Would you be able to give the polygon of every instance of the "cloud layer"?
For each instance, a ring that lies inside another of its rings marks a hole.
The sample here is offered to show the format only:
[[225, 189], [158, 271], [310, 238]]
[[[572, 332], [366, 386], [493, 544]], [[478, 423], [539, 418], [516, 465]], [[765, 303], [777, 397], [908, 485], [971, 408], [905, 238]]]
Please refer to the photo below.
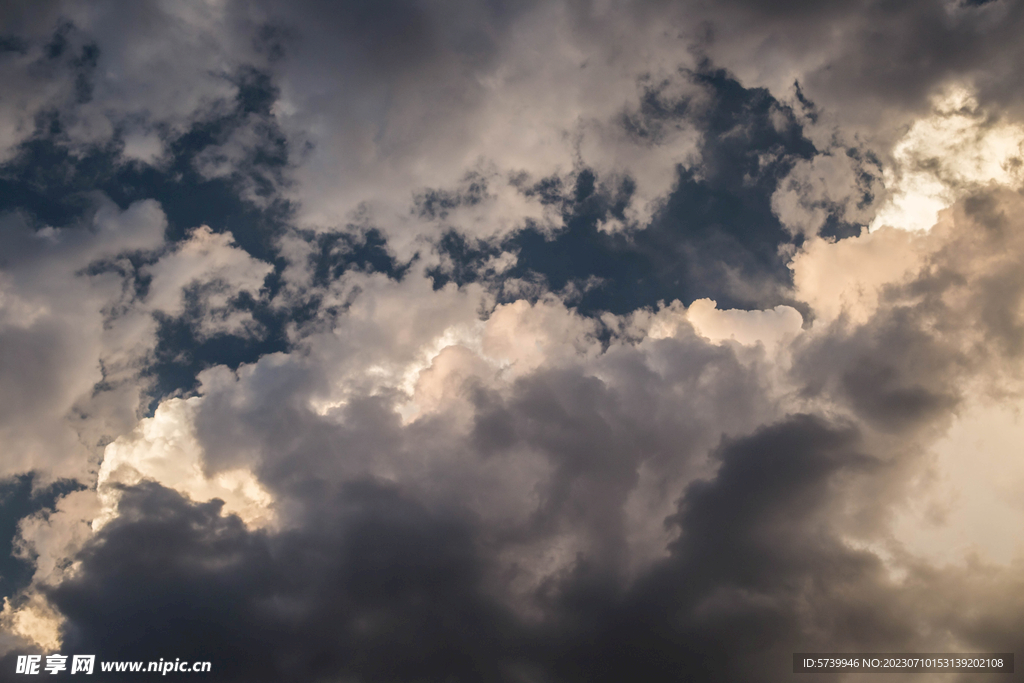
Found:
[[0, 103], [0, 432], [10, 555], [1, 565], [0, 679], [23, 653], [95, 653], [100, 660], [209, 659], [216, 681], [435, 681], [789, 680], [793, 651], [1012, 652], [1021, 643], [1022, 477], [1016, 451], [1024, 349], [1023, 121], [1014, 88], [1020, 7], [1010, 2], [837, 3], [414, 3], [381, 3], [176, 3], [11, 5], [4, 10], [0, 68], [9, 87]]

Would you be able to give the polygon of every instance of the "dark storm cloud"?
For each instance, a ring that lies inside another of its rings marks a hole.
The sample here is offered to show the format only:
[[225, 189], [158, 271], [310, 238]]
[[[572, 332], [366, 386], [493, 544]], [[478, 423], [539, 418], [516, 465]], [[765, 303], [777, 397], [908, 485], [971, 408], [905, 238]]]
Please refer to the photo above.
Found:
[[64, 584], [51, 596], [69, 617], [66, 644], [75, 651], [95, 651], [100, 658], [159, 656], [212, 660], [214, 681], [283, 681], [333, 680], [347, 676], [369, 681], [408, 680], [504, 680], [502, 669], [516, 661], [511, 619], [486, 594], [482, 581], [481, 553], [471, 525], [456, 514], [428, 510], [389, 486], [357, 481], [332, 493], [321, 492], [320, 517], [308, 527], [273, 535], [248, 532], [237, 518], [220, 516], [218, 503], [192, 505], [173, 492], [152, 484], [125, 492], [120, 519], [102, 532], [85, 556], [79, 580]]
[[[669, 386], [687, 386], [697, 381], [697, 368], [715, 367], [718, 373], [717, 386], [706, 394], [709, 402], [728, 404], [738, 414], [758, 412], [756, 379], [732, 362], [729, 353], [692, 348], [691, 367], [666, 378], [642, 370], [627, 359], [620, 359], [639, 375], [624, 386], [615, 386], [575, 370], [549, 371], [522, 380], [507, 403], [483, 391], [474, 397], [477, 407], [471, 441], [480, 458], [509, 458], [525, 446], [543, 454], [552, 471], [533, 488], [539, 502], [523, 526], [506, 530], [508, 542], [523, 543], [556, 537], [570, 527], [587, 546], [585, 553], [609, 578], [625, 573], [630, 554], [625, 504], [637, 486], [642, 465], [665, 469], [665, 486], [671, 489], [672, 469], [693, 467], [699, 459], [697, 444], [708, 437], [693, 417], [678, 415], [658, 404], [656, 397]], [[669, 357], [682, 349], [665, 350]]]
[[[806, 390], [811, 396], [821, 391], [825, 383], [834, 382], [833, 390], [846, 397], [860, 416], [880, 429], [898, 432], [932, 424], [935, 417], [947, 417], [960, 400], [960, 391], [954, 379], [969, 365], [970, 359], [958, 347], [957, 340], [948, 341], [926, 331], [930, 317], [917, 309], [901, 309], [850, 336], [840, 334], [815, 344], [803, 357], [807, 374], [811, 374]], [[822, 368], [831, 366], [831, 371], [823, 373]]]
[[[84, 551], [80, 575], [56, 589], [51, 598], [68, 618], [66, 644], [74, 651], [94, 651], [102, 658], [177, 656], [213, 660], [216, 680], [316, 680], [352, 676], [362, 680], [517, 680], [519, 672], [540, 673], [540, 680], [618, 680], [629, 674], [648, 680], [678, 680], [682, 671], [697, 681], [751, 675], [750, 680], [782, 680], [787, 674], [788, 652], [800, 637], [799, 591], [784, 588], [814, 575], [822, 590], [873, 589], [880, 570], [875, 557], [843, 549], [827, 536], [828, 481], [844, 470], [865, 468], [871, 462], [855, 452], [856, 434], [810, 417], [798, 417], [721, 449], [722, 468], [714, 481], [690, 487], [675, 523], [682, 533], [671, 556], [624, 593], [613, 568], [594, 558], [580, 558], [573, 572], [543, 588], [548, 614], [540, 625], [520, 622], [488, 595], [484, 570], [494, 549], [482, 543], [482, 530], [458, 511], [428, 510], [400, 491], [371, 482], [353, 483], [334, 493], [320, 491], [316, 517], [306, 528], [274, 534], [248, 532], [236, 518], [220, 516], [218, 503], [190, 504], [175, 493], [151, 484], [125, 492], [120, 516]], [[850, 639], [861, 644], [892, 636], [898, 615], [873, 613]], [[843, 619], [836, 609], [859, 610], [833, 599], [831, 619]]]
[[1024, 8], [1018, 2], [1000, 2], [984, 4], [927, 2], [919, 1], [899, 4], [869, 3], [860, 10], [859, 16], [847, 18], [852, 26], [844, 45], [845, 49], [810, 79], [818, 88], [832, 90], [848, 104], [864, 94], [879, 103], [912, 105], [922, 100], [934, 86], [952, 78], [977, 79], [983, 99], [1019, 108], [1019, 79], [1013, 66], [1021, 57], [1019, 42], [1014, 39], [1024, 25]]
[[[880, 555], [849, 540], [884, 532], [888, 511], [920, 469], [921, 450], [914, 436], [946, 424], [961, 399], [964, 378], [1004, 366], [1017, 350], [996, 342], [1020, 317], [1019, 235], [1005, 227], [1022, 200], [1014, 192], [978, 195], [956, 209], [956, 220], [934, 239], [941, 245], [908, 283], [890, 287], [882, 297], [892, 303], [858, 327], [843, 320], [798, 354], [797, 377], [806, 382], [808, 395], [851, 408], [850, 422], [812, 415], [794, 415], [724, 442], [711, 454], [717, 472], [681, 491], [677, 513], [665, 521], [678, 535], [667, 555], [627, 582], [622, 570], [621, 513], [628, 492], [636, 485], [637, 460], [680, 457], [687, 441], [685, 427], [669, 442], [652, 437], [686, 415], [661, 403], [675, 392], [638, 366], [626, 351], [601, 373], [606, 377], [613, 366], [651, 393], [644, 395], [572, 372], [545, 370], [520, 380], [511, 401], [482, 390], [474, 395], [473, 457], [496, 458], [526, 444], [543, 452], [555, 468], [540, 490], [540, 506], [523, 529], [497, 533], [469, 515], [463, 518], [471, 537], [490, 540], [474, 546], [472, 566], [490, 567], [504, 543], [517, 544], [572, 522], [597, 540], [565, 571], [540, 584], [533, 597], [544, 615], [531, 621], [515, 613], [491, 612], [507, 637], [487, 645], [487, 657], [504, 665], [488, 672], [499, 680], [517, 680], [512, 672], [550, 681], [610, 681], [632, 676], [648, 680], [789, 680], [790, 653], [800, 650], [925, 651], [939, 643], [964, 643], [981, 651], [1010, 651], [1020, 643], [1011, 633], [1016, 603], [1001, 605], [985, 585], [1013, 580], [1013, 570], [993, 568], [977, 584], [968, 572], [908, 561], [903, 579], [894, 578]], [[667, 367], [696, 369], [718, 363], [721, 382], [737, 392], [732, 402], [757, 391], [723, 375], [729, 364], [681, 346]], [[986, 617], [982, 627], [957, 607], [933, 606], [933, 592], [976, 596]], [[350, 458], [364, 450], [363, 439], [401, 451], [397, 436], [338, 439], [321, 433], [308, 443], [337, 444]], [[352, 424], [364, 429], [398, 430], [397, 420], [353, 405]], [[422, 424], [415, 443], [429, 450], [428, 430]], [[288, 454], [289, 472], [300, 461]], [[453, 663], [442, 672], [460, 675]]]
[[[588, 567], [581, 565], [578, 577], [569, 577], [556, 601], [573, 656], [553, 663], [560, 681], [615, 681], [632, 675], [647, 680], [734, 680], [771, 681], [790, 680], [784, 663], [787, 655], [810, 641], [817, 620], [826, 615], [837, 622], [864, 620], [859, 630], [830, 629], [831, 642], [867, 645], [874, 639], [891, 643], [904, 640], [907, 631], [896, 609], [878, 609], [884, 580], [876, 557], [847, 549], [833, 536], [829, 508], [839, 503], [837, 481], [842, 475], [871, 468], [871, 459], [859, 453], [856, 430], [804, 414], [765, 428], [749, 437], [723, 443], [716, 454], [721, 466], [715, 479], [692, 484], [681, 499], [679, 514], [665, 522], [679, 528], [680, 537], [671, 547], [671, 556], [651, 569], [621, 596], [602, 590], [586, 595]], [[849, 590], [859, 591], [852, 605], [842, 596]], [[823, 613], [807, 613], [806, 606]]]
[[[790, 680], [790, 654], [798, 649], [920, 649], [914, 606], [920, 592], [896, 588], [876, 555], [846, 546], [837, 535], [836, 523], [849, 503], [849, 481], [877, 475], [887, 467], [865, 452], [856, 428], [798, 414], [744, 438], [725, 441], [713, 456], [720, 464], [715, 478], [690, 485], [680, 500], [678, 514], [665, 521], [680, 531], [668, 557], [625, 586], [614, 566], [598, 556], [580, 556], [570, 571], [539, 588], [543, 617], [524, 620], [503, 606], [486, 574], [498, 549], [490, 532], [464, 511], [424, 506], [413, 492], [366, 480], [307, 492], [317, 511], [303, 527], [275, 533], [247, 531], [237, 518], [221, 516], [219, 503], [195, 504], [151, 483], [124, 492], [120, 517], [99, 533], [80, 557], [81, 571], [50, 594], [67, 618], [65, 647], [111, 659], [178, 657], [213, 661], [213, 680], [288, 681], [297, 680], [620, 681], [626, 676], [649, 681]], [[968, 619], [947, 623], [984, 649], [1008, 643], [973, 627]], [[920, 578], [933, 586], [942, 577]]]
[[[346, 70], [355, 66], [355, 78], [387, 76], [396, 77], [431, 69], [455, 56], [471, 63], [494, 57], [497, 40], [517, 16], [529, 10], [535, 3], [509, 3], [502, 0], [483, 3], [458, 2], [430, 3], [413, 0], [387, 0], [380, 2], [358, 0], [341, 4], [320, 0], [304, 0], [284, 6], [276, 3], [261, 3], [268, 17], [267, 26], [280, 27], [286, 32], [295, 31], [337, 42], [339, 62]], [[308, 46], [298, 45], [294, 48], [304, 52]]]

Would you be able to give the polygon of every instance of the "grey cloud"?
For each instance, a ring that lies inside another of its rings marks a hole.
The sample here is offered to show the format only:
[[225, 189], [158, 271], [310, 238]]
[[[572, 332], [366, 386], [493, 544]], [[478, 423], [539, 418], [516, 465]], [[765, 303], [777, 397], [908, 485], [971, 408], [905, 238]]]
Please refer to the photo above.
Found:
[[[506, 458], [511, 468], [518, 448], [536, 449], [559, 470], [557, 489], [592, 476], [629, 491], [630, 479], [620, 476], [647, 460], [670, 468], [697, 456], [702, 445], [713, 443], [722, 431], [741, 431], [773, 411], [757, 373], [741, 365], [730, 350], [711, 346], [691, 333], [679, 339], [655, 341], [643, 349], [618, 344], [593, 365], [579, 361], [520, 378], [506, 390], [491, 389], [468, 376], [464, 381], [473, 420], [470, 431], [452, 431], [459, 414], [442, 411], [403, 427], [393, 407], [400, 396], [355, 394], [333, 413], [321, 417], [310, 409], [310, 399], [326, 389], [329, 381], [317, 372], [318, 357], [269, 357], [254, 365], [239, 382], [207, 390], [196, 423], [212, 471], [255, 462], [270, 486], [307, 477], [341, 480], [385, 468], [404, 479], [402, 462], [411, 466], [409, 477], [438, 477], [449, 465], [470, 473], [491, 458]], [[438, 473], [414, 464], [423, 452], [437, 454]], [[599, 495], [582, 507], [604, 505]]]
[[[81, 480], [91, 481], [102, 444], [124, 434], [122, 458], [185, 443], [205, 471], [121, 488], [117, 514], [71, 558], [66, 580], [38, 587], [64, 615], [65, 649], [113, 659], [210, 658], [216, 680], [494, 681], [787, 680], [795, 650], [1013, 650], [1021, 644], [1018, 566], [941, 567], [901, 551], [890, 527], [895, 509], [928, 471], [927, 450], [971, 396], [1019, 396], [1023, 291], [1020, 193], [976, 187], [926, 236], [918, 269], [883, 288], [873, 313], [807, 325], [791, 347], [701, 338], [679, 303], [646, 310], [659, 301], [715, 294], [722, 308], [797, 302], [785, 261], [816, 233], [843, 238], [867, 221], [887, 190], [878, 179], [895, 132], [946, 80], [977, 75], [983, 103], [1004, 114], [1014, 108], [1020, 7], [1011, 3], [596, 3], [518, 4], [396, 1], [347, 3], [167, 5], [5, 7], [15, 32], [0, 68], [22, 73], [6, 101], [21, 112], [51, 112], [26, 128], [4, 118], [1, 143], [17, 153], [0, 186], [9, 205], [45, 213], [0, 218], [2, 291], [31, 303], [3, 309], [0, 321], [0, 433], [17, 448], [14, 470], [42, 469], [66, 455]], [[246, 286], [225, 287], [217, 258], [202, 278], [196, 258], [182, 259], [156, 320], [139, 312], [160, 295], [160, 265], [208, 215], [215, 239], [234, 232]], [[238, 468], [253, 474], [272, 499], [275, 524], [255, 529], [227, 512], [236, 501], [194, 502], [180, 491]], [[125, 209], [104, 202], [76, 228], [42, 229], [67, 194], [102, 185]], [[139, 420], [148, 371], [159, 375], [161, 392], [195, 393], [183, 410]], [[547, 290], [578, 294], [579, 312]], [[13, 670], [13, 651], [0, 660], [0, 677]], [[500, 272], [493, 262], [504, 254], [519, 260]]]
[[937, 226], [930, 238], [937, 247], [907, 282], [887, 286], [880, 297], [884, 303], [868, 323], [853, 328], [842, 318], [833, 324], [833, 332], [809, 342], [800, 353], [796, 373], [803, 378], [805, 392], [811, 396], [826, 391], [846, 400], [859, 416], [879, 429], [897, 432], [944, 425], [974, 381], [990, 383], [988, 390], [995, 396], [1019, 375], [1021, 313], [1024, 285], [1018, 265], [1023, 246], [1015, 217], [1022, 204], [1021, 194], [1007, 190], [993, 189], [977, 193], [953, 206], [946, 221]]
[[[0, 394], [0, 431], [12, 450], [5, 464], [10, 474], [36, 469], [46, 477], [87, 477], [101, 442], [133, 420], [139, 389], [134, 377], [140, 357], [145, 355], [148, 328], [128, 315], [116, 321], [115, 312], [134, 298], [133, 266], [124, 254], [153, 251], [162, 244], [166, 221], [156, 202], [138, 202], [122, 212], [101, 198], [90, 222], [39, 233], [33, 231], [21, 215], [0, 216], [0, 237], [7, 247], [0, 269], [4, 282], [4, 306], [0, 316], [0, 373], [6, 390]], [[89, 270], [95, 263], [121, 260], [121, 268]], [[122, 336], [123, 330], [133, 331], [130, 340]], [[92, 421], [78, 419], [93, 412]]]
[[[713, 455], [719, 465], [715, 477], [689, 485], [680, 500], [678, 513], [665, 521], [681, 534], [666, 556], [627, 585], [601, 555], [580, 555], [568, 571], [537, 588], [543, 616], [527, 619], [507, 609], [487, 578], [498, 549], [488, 528], [454, 501], [442, 505], [418, 502], [415, 490], [366, 480], [306, 491], [317, 512], [301, 527], [277, 533], [247, 531], [236, 518], [220, 516], [218, 502], [196, 505], [152, 483], [125, 491], [120, 516], [82, 552], [80, 573], [50, 594], [67, 618], [66, 643], [111, 658], [174, 656], [213, 660], [217, 680], [490, 680], [613, 681], [629, 675], [653, 681], [679, 679], [681, 670], [691, 680], [789, 681], [790, 654], [798, 649], [921, 649], [930, 641], [920, 630], [920, 614], [929, 614], [929, 590], [979, 588], [970, 577], [924, 568], [899, 588], [875, 554], [844, 545], [837, 529], [856, 478], [877, 476], [888, 467], [867, 453], [856, 427], [798, 414], [742, 438], [725, 440]], [[1011, 649], [998, 608], [984, 625], [951, 610], [941, 612], [946, 627], [981, 649]]]
[[768, 4], [739, 0], [704, 6], [655, 1], [642, 3], [653, 17], [670, 17], [681, 23], [708, 22], [699, 49], [723, 66], [736, 69], [744, 80], [758, 81], [779, 90], [797, 69], [798, 79], [811, 99], [853, 124], [866, 125], [871, 133], [883, 133], [884, 117], [923, 111], [934, 88], [954, 79], [975, 79], [987, 101], [1019, 110], [1014, 64], [1019, 60], [1019, 47], [1014, 38], [1024, 17], [1019, 3], [1001, 1], [982, 4], [920, 0], [895, 5], [871, 0], [830, 3], [789, 2]]
[[802, 356], [807, 380], [806, 391], [813, 395], [831, 385], [828, 389], [846, 398], [859, 415], [881, 429], [899, 431], [932, 424], [935, 419], [948, 417], [959, 401], [960, 393], [954, 378], [960, 374], [968, 360], [956, 347], [925, 331], [919, 311], [911, 309], [897, 312], [850, 336], [840, 334], [815, 344]]
[[218, 502], [192, 505], [176, 494], [151, 483], [125, 492], [119, 517], [83, 555], [83, 570], [78, 579], [65, 583], [50, 596], [69, 618], [66, 643], [76, 651], [95, 651], [99, 657], [169, 656], [213, 660], [215, 680], [285, 681], [328, 680], [346, 676], [368, 681], [403, 680], [502, 680], [501, 670], [516, 659], [506, 648], [514, 633], [500, 609], [481, 586], [481, 563], [471, 526], [457, 516], [424, 509], [394, 488], [368, 481], [348, 484], [322, 499], [321, 516], [309, 527], [272, 536], [248, 532], [236, 518], [220, 516]]
[[610, 616], [597, 625], [592, 645], [577, 655], [584, 668], [564, 680], [611, 680], [639, 671], [651, 680], [676, 680], [681, 670], [696, 680], [786, 680], [790, 675], [782, 661], [797, 648], [812, 645], [819, 618], [835, 620], [827, 630], [829, 642], [864, 647], [876, 642], [903, 642], [908, 630], [896, 609], [877, 609], [886, 592], [877, 557], [847, 549], [832, 535], [832, 508], [841, 504], [838, 481], [847, 473], [871, 469], [871, 458], [859, 453], [856, 429], [800, 414], [764, 428], [749, 437], [724, 442], [714, 455], [720, 466], [714, 479], [691, 484], [681, 499], [679, 513], [666, 522], [678, 526], [681, 538], [671, 545], [672, 555], [657, 565], [615, 604]]
[[[1010, 375], [1016, 347], [1001, 342], [1015, 323], [1019, 301], [1017, 232], [1008, 229], [1020, 197], [995, 191], [956, 206], [950, 223], [929, 237], [936, 246], [918, 274], [883, 291], [883, 306], [861, 326], [842, 320], [798, 350], [795, 377], [803, 382], [806, 396], [849, 411], [849, 422], [804, 415], [777, 420], [755, 374], [736, 363], [731, 351], [687, 337], [647, 342], [642, 348], [613, 344], [591, 365], [543, 368], [518, 380], [507, 394], [468, 384], [473, 410], [472, 432], [462, 435], [444, 413], [403, 428], [383, 397], [353, 400], [329, 421], [312, 416], [300, 398], [318, 384], [316, 376], [269, 364], [252, 377], [263, 389], [250, 394], [251, 412], [236, 425], [228, 395], [211, 394], [199, 427], [211, 462], [234, 452], [227, 463], [245, 462], [246, 452], [259, 453], [258, 470], [277, 492], [314, 507], [298, 518], [314, 523], [318, 489], [327, 481], [358, 477], [383, 464], [427, 501], [475, 500], [493, 484], [466, 474], [482, 463], [507, 466], [506, 477], [528, 464], [527, 452], [539, 453], [547, 467], [528, 489], [538, 495], [525, 517], [493, 516], [502, 498], [492, 492], [472, 523], [491, 560], [510, 550], [521, 558], [520, 575], [528, 570], [530, 547], [566, 533], [577, 543], [575, 559], [531, 588], [526, 602], [542, 612], [541, 625], [521, 626], [538, 649], [518, 669], [556, 680], [610, 680], [642, 670], [650, 680], [671, 680], [683, 667], [711, 681], [717, 674], [706, 665], [717, 655], [733, 662], [727, 677], [775, 681], [790, 674], [777, 668], [796, 649], [930, 649], [937, 644], [968, 643], [982, 650], [1008, 647], [1013, 638], [1000, 626], [978, 627], [952, 610], [930, 608], [927, 594], [940, 588], [983, 600], [993, 625], [1008, 623], [1007, 609], [989, 601], [988, 582], [1012, 586], [1012, 571], [999, 569], [980, 582], [958, 572], [908, 560], [906, 579], [896, 580], [877, 553], [850, 545], [847, 538], [885, 538], [888, 511], [924, 467], [920, 449], [949, 423], [971, 378]], [[625, 511], [643, 463], [666, 479], [669, 498], [681, 495], [679, 510], [668, 522], [677, 535], [664, 559], [651, 559], [630, 579], [621, 559], [630, 552]], [[700, 455], [713, 445], [731, 413], [732, 433], [702, 469]], [[700, 381], [712, 367], [720, 384], [710, 387]], [[423, 458], [435, 463], [433, 471], [419, 468]]]

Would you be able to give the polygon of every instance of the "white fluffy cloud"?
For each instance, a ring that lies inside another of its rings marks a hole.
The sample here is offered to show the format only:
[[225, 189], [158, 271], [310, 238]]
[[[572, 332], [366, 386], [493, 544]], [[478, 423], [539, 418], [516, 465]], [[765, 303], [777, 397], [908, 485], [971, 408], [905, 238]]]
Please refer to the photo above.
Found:
[[214, 234], [208, 226], [200, 226], [191, 232], [190, 237], [154, 264], [143, 268], [142, 274], [152, 278], [146, 298], [147, 308], [176, 318], [185, 313], [189, 296], [195, 296], [194, 305], [200, 310], [189, 312], [198, 318], [198, 332], [203, 338], [219, 334], [245, 335], [254, 333], [257, 324], [249, 313], [230, 306], [233, 300], [244, 293], [257, 300], [266, 277], [273, 269], [271, 265], [255, 259], [235, 245], [231, 233]]

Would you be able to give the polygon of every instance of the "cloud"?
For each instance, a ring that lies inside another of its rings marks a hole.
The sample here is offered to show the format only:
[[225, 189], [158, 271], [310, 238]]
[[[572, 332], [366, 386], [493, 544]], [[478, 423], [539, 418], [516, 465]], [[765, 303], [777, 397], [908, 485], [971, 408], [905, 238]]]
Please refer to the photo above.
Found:
[[128, 661], [173, 657], [212, 661], [218, 680], [493, 680], [497, 681], [786, 680], [792, 651], [1012, 651], [1020, 645], [1019, 469], [1013, 458], [1024, 346], [1019, 104], [1013, 92], [1019, 9], [1009, 2], [876, 4], [592, 2], [500, 4], [395, 2], [205, 3], [186, 8], [156, 3], [5, 7], [0, 69], [12, 86], [0, 106], [0, 324], [0, 438], [9, 452], [1, 476], [29, 476], [52, 497], [23, 510], [11, 548], [33, 572], [5, 589], [1, 670], [20, 654], [57, 648]]
[[830, 219], [847, 224], [866, 225], [871, 221], [878, 209], [880, 195], [884, 195], [886, 186], [882, 181], [877, 164], [862, 158], [855, 148], [827, 150], [811, 158], [797, 161], [785, 180], [772, 196], [772, 207], [782, 224], [793, 233], [812, 237], [818, 235], [828, 224]]
[[[100, 658], [167, 649], [184, 658], [203, 659], [231, 649], [236, 657], [220, 660], [217, 675], [221, 680], [299, 680], [340, 673], [365, 678], [408, 676], [496, 676], [503, 670], [499, 651], [511, 634], [501, 621], [501, 610], [487, 597], [475, 552], [475, 540], [462, 519], [426, 510], [391, 487], [366, 482], [337, 491], [333, 513], [315, 526], [271, 538], [259, 532], [249, 532], [234, 518], [219, 515], [219, 503], [191, 504], [173, 492], [151, 484], [125, 493], [119, 518], [100, 532], [106, 541], [88, 552], [80, 577], [64, 584], [51, 596], [71, 618], [68, 643], [73, 649], [95, 651]], [[192, 624], [191, 628], [157, 629], [143, 610], [159, 610], [163, 624]], [[148, 553], [137, 553], [139, 534], [162, 540]]]
[[200, 338], [221, 334], [252, 335], [256, 333], [256, 323], [248, 312], [232, 306], [233, 301], [244, 295], [257, 299], [266, 277], [273, 270], [272, 266], [252, 258], [244, 251], [235, 247], [231, 233], [216, 234], [207, 226], [200, 226], [190, 233], [189, 239], [177, 245], [175, 251], [162, 257], [159, 261], [142, 269], [142, 275], [151, 279], [146, 298], [147, 309], [167, 316], [179, 317], [187, 313], [196, 318]]
[[5, 134], [2, 157], [8, 157], [17, 145], [37, 132], [37, 117], [53, 116], [73, 148], [105, 144], [126, 130], [129, 158], [154, 157], [139, 146], [137, 135], [146, 135], [153, 146], [153, 137], [181, 135], [195, 116], [234, 96], [235, 88], [229, 77], [239, 64], [259, 58], [240, 29], [245, 25], [252, 29], [250, 18], [230, 11], [221, 3], [205, 3], [187, 9], [154, 3], [137, 4], [127, 11], [107, 2], [86, 7], [76, 3], [54, 2], [39, 10], [13, 12], [21, 18], [19, 35], [24, 49], [3, 56], [11, 75], [6, 106], [0, 116]]
[[917, 121], [893, 149], [895, 163], [885, 180], [891, 191], [889, 199], [873, 220], [872, 227], [891, 225], [913, 230], [929, 229], [936, 222], [938, 212], [965, 193], [990, 183], [1019, 188], [1024, 180], [1022, 161], [1024, 150], [1024, 128], [1018, 124], [988, 120], [990, 116], [980, 109], [977, 99], [964, 87], [951, 87], [933, 100], [934, 115]]
[[124, 487], [138, 484], [145, 479], [159, 481], [198, 502], [217, 498], [224, 503], [225, 512], [238, 515], [248, 524], [260, 526], [272, 521], [270, 511], [271, 499], [249, 472], [242, 470], [224, 472], [213, 478], [205, 477], [202, 470], [202, 448], [191, 431], [190, 415], [201, 398], [173, 399], [160, 405], [153, 416], [142, 420], [133, 433], [119, 438], [104, 449], [104, 458], [98, 475], [97, 492], [104, 508], [94, 516], [93, 529], [104, 525], [117, 515], [116, 504]]
[[[102, 200], [89, 224], [59, 229], [50, 227], [33, 232], [21, 215], [9, 214], [0, 219], [7, 249], [0, 282], [3, 310], [0, 320], [0, 352], [3, 356], [4, 407], [0, 428], [11, 450], [4, 472], [7, 476], [34, 468], [52, 477], [86, 477], [97, 461], [96, 442], [132, 422], [139, 387], [130, 382], [152, 339], [152, 326], [132, 315], [117, 316], [117, 311], [134, 297], [133, 267], [123, 254], [158, 248], [163, 242], [164, 216], [155, 202], [136, 203], [123, 212]], [[106, 381], [107, 391], [96, 388]], [[92, 412], [92, 420], [81, 419]]]
[[714, 301], [702, 299], [693, 302], [687, 310], [687, 319], [691, 322], [698, 333], [712, 341], [733, 340], [741, 344], [750, 345], [762, 344], [769, 349], [789, 341], [801, 332], [802, 318], [797, 310], [787, 306], [779, 306], [774, 309], [766, 311], [718, 310]]
[[900, 283], [916, 274], [930, 245], [926, 239], [908, 232], [890, 228], [882, 228], [872, 232], [864, 231], [858, 236], [835, 242], [822, 239], [810, 239], [790, 262], [797, 298], [810, 304], [814, 313], [816, 324], [828, 324], [843, 316], [858, 324], [866, 322], [878, 309], [880, 295], [886, 286]]

